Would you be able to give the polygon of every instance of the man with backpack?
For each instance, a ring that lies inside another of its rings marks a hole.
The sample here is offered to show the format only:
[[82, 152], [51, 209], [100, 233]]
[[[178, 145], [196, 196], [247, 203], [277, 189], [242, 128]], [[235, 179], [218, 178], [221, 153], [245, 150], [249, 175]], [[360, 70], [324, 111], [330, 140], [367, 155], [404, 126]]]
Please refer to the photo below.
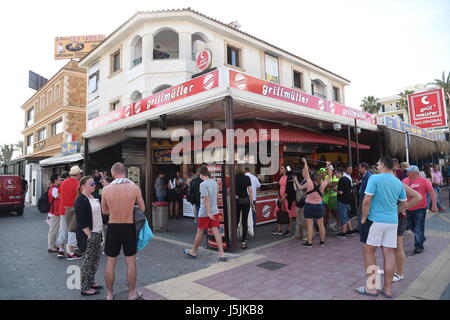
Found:
[[196, 172], [191, 178], [191, 179], [187, 196], [187, 200], [193, 205], [195, 206], [195, 223], [197, 223], [199, 210], [200, 210], [201, 195], [200, 194], [200, 185], [203, 181], [200, 177], [199, 173], [201, 167], [199, 167]]

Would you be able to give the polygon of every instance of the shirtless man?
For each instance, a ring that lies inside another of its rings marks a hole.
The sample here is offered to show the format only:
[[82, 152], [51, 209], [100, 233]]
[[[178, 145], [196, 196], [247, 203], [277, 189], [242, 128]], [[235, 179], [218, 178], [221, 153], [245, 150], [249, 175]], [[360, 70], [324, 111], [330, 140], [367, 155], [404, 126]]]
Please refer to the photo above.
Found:
[[127, 274], [129, 293], [128, 300], [135, 300], [139, 298], [136, 288], [136, 260], [135, 255], [137, 251], [137, 240], [133, 212], [134, 206], [136, 202], [140, 210], [145, 211], [145, 205], [140, 188], [128, 179], [126, 177], [126, 173], [124, 165], [119, 162], [112, 166], [111, 173], [115, 180], [102, 190], [102, 213], [109, 216], [109, 219], [105, 244], [105, 253], [107, 257], [107, 264], [105, 278], [107, 290], [106, 300], [113, 300], [113, 287], [115, 276], [115, 269], [116, 261], [122, 247], [126, 260], [128, 270]]

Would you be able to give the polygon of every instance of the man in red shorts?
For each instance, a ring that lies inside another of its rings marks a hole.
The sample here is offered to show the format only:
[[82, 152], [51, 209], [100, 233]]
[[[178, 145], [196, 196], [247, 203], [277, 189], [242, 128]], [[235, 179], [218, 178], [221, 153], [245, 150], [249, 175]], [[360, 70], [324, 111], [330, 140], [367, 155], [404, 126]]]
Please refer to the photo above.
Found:
[[218, 261], [226, 261], [227, 259], [225, 256], [222, 243], [222, 238], [218, 228], [220, 227], [219, 218], [219, 211], [217, 201], [219, 190], [219, 186], [215, 180], [211, 179], [211, 175], [207, 168], [208, 167], [201, 167], [199, 171], [200, 178], [204, 181], [200, 185], [200, 192], [201, 198], [200, 209], [198, 215], [198, 228], [194, 243], [194, 246], [191, 250], [187, 249], [183, 250], [186, 255], [192, 258], [196, 258], [200, 244], [201, 244], [204, 232], [209, 228], [211, 228], [218, 246], [219, 254]]

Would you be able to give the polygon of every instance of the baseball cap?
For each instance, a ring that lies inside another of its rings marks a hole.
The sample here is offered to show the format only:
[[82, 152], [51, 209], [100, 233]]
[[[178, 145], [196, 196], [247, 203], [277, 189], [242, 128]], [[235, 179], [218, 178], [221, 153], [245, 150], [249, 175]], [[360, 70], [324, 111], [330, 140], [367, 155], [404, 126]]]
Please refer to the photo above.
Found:
[[420, 171], [418, 167], [414, 165], [413, 165], [408, 168], [406, 168], [406, 171], [409, 172], [415, 172], [419, 173]]

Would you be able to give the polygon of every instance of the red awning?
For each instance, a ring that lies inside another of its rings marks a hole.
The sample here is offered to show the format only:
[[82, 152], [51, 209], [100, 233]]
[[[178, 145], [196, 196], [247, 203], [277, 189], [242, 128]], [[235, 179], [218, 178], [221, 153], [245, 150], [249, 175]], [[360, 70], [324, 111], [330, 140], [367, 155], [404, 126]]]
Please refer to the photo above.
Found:
[[[279, 129], [279, 142], [292, 143], [304, 143], [327, 144], [344, 146], [348, 146], [348, 140], [343, 138], [331, 136], [326, 134], [318, 133], [305, 129], [292, 126], [284, 126], [280, 124], [265, 121], [255, 120], [245, 122], [236, 123], [234, 127], [235, 131], [239, 129], [246, 131], [249, 129], [255, 129], [257, 134], [256, 140], [254, 137], [246, 137], [245, 143], [253, 143], [261, 141], [274, 140], [275, 138], [270, 136], [271, 130]], [[224, 147], [227, 145], [226, 136], [226, 130], [221, 130], [224, 140], [225, 141], [219, 141], [211, 139], [215, 141], [203, 141], [202, 148], [211, 147]], [[367, 145], [359, 143], [358, 146], [360, 150], [368, 150], [372, 148]], [[267, 135], [260, 135], [258, 131], [263, 129], [267, 130]], [[356, 142], [351, 141], [352, 148], [356, 148]], [[240, 144], [236, 139], [233, 144]], [[193, 149], [196, 150], [194, 146], [194, 142], [192, 142]]]

